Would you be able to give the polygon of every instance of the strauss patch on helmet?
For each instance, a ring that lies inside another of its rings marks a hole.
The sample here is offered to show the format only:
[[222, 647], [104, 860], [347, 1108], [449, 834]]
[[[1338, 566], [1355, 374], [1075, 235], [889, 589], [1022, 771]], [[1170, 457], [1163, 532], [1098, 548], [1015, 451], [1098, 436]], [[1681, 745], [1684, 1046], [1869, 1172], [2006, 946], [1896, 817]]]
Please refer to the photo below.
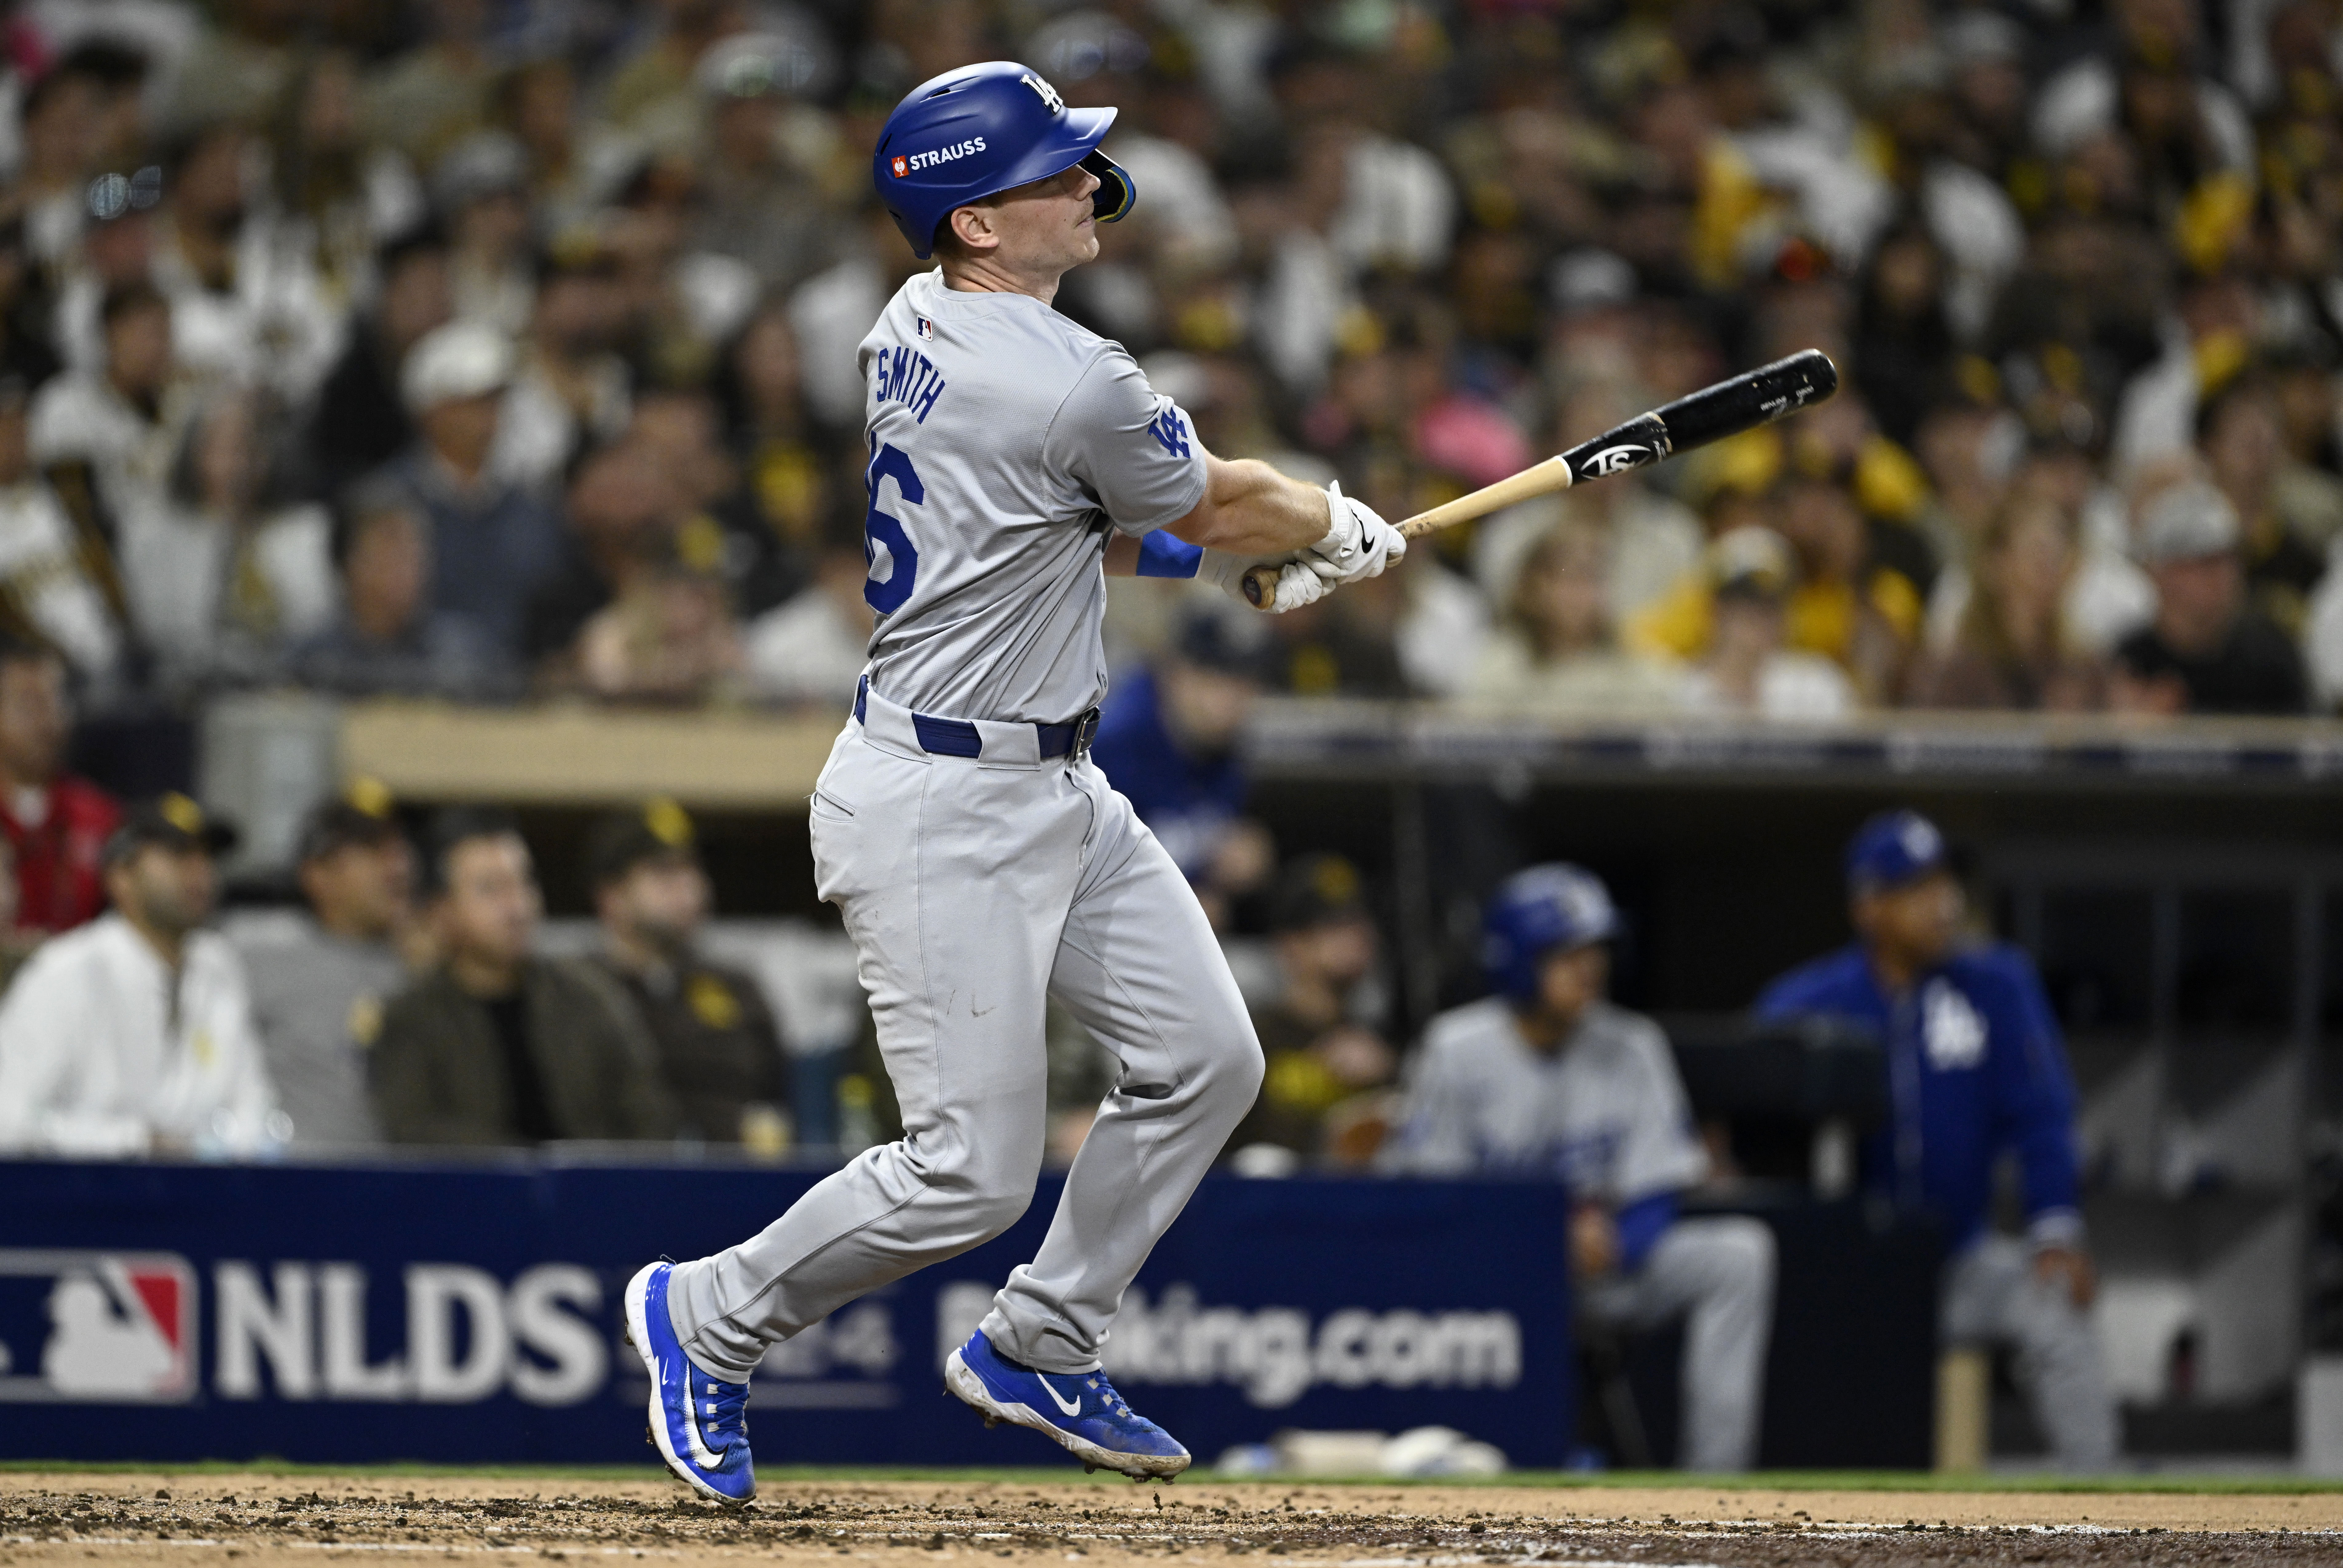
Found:
[[893, 160], [893, 170], [897, 177], [904, 177], [910, 173], [975, 155], [988, 149], [985, 137], [978, 136], [944, 147], [913, 154], [907, 157], [900, 156]]

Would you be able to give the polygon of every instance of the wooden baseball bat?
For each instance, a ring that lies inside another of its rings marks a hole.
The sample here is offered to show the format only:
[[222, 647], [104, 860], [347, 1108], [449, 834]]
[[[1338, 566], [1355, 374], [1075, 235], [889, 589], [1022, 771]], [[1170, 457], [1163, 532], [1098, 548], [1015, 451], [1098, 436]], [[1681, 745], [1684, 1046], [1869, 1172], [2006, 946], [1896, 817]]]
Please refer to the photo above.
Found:
[[[1574, 485], [1637, 468], [1774, 421], [1829, 398], [1838, 387], [1839, 375], [1829, 357], [1811, 348], [1690, 394], [1505, 478], [1396, 524], [1399, 533], [1411, 539]], [[1242, 580], [1244, 595], [1257, 608], [1271, 602], [1280, 568], [1265, 565], [1251, 568]]]

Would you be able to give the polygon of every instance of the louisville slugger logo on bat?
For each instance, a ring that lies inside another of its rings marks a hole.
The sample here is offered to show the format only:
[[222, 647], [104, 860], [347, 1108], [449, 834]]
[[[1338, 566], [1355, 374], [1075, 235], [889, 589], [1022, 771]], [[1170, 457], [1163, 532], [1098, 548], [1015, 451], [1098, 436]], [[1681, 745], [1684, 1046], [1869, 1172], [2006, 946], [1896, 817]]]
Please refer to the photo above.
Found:
[[[1838, 387], [1838, 373], [1826, 355], [1810, 348], [1701, 390], [1640, 416], [1535, 466], [1397, 524], [1401, 535], [1412, 538], [1567, 487], [1578, 481], [1609, 477], [1644, 467], [1775, 421], [1830, 397]], [[1245, 598], [1258, 608], [1273, 601], [1279, 568], [1269, 564], [1252, 568], [1242, 579]]]
[[1608, 477], [1629, 469], [1660, 461], [1668, 454], [1664, 447], [1656, 446], [1620, 445], [1600, 450], [1585, 461], [1583, 473], [1589, 477]]

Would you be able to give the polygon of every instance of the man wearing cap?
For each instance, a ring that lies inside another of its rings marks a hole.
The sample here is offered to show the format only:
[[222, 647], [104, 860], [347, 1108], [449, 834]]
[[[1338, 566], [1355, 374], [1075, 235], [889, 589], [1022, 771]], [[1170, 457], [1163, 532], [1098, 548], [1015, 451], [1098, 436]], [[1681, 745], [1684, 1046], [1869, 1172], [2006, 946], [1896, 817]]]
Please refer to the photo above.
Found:
[[239, 935], [257, 1026], [271, 1075], [301, 1145], [357, 1148], [381, 1142], [368, 1089], [368, 1054], [381, 1029], [385, 1003], [405, 985], [408, 973], [397, 943], [409, 928], [413, 858], [387, 789], [377, 780], [363, 779], [311, 811], [299, 834], [297, 878], [308, 910], [287, 924], [256, 926]]
[[422, 864], [429, 930], [440, 956], [439, 966], [387, 1005], [372, 1059], [376, 1107], [393, 1142], [485, 1146], [532, 1145], [558, 1140], [665, 1140], [675, 1131], [674, 1111], [658, 1070], [655, 1049], [626, 994], [593, 964], [542, 958], [535, 951], [542, 904], [528, 849], [509, 817], [491, 810], [454, 809], [433, 823]]
[[693, 822], [677, 802], [659, 799], [633, 812], [615, 814], [598, 822], [588, 836], [587, 858], [604, 944], [592, 961], [629, 995], [658, 1048], [659, 1066], [687, 1136], [728, 1144], [777, 1127], [787, 1101], [786, 1060], [769, 1005], [757, 982], [745, 972], [708, 960], [695, 951], [695, 941], [709, 910], [710, 889], [698, 853]]
[[1309, 1161], [1356, 1166], [1372, 1156], [1383, 1125], [1373, 1103], [1360, 1098], [1391, 1082], [1396, 1056], [1359, 1005], [1378, 961], [1379, 941], [1358, 869], [1340, 855], [1302, 855], [1282, 871], [1272, 900], [1271, 920], [1280, 988], [1275, 999], [1251, 1010], [1266, 1064], [1263, 1083], [1252, 1109], [1228, 1140], [1232, 1167], [1246, 1175], [1283, 1175]]
[[[2077, 1472], [2105, 1472], [2117, 1462], [2117, 1421], [2087, 1312], [2097, 1290], [2079, 1208], [2075, 1091], [2058, 1027], [2029, 959], [2013, 945], [1967, 940], [1965, 900], [1941, 832], [1919, 813], [1900, 809], [1874, 816], [1857, 831], [1845, 854], [1854, 944], [1776, 979], [1757, 1000], [1754, 1016], [1763, 1023], [1825, 1016], [1871, 1030], [1887, 1050], [1894, 1116], [1863, 1150], [1863, 1180], [1874, 1193], [1936, 1220], [1947, 1251], [1941, 1323], [1949, 1342], [2014, 1344], [2018, 1373], [2060, 1465]], [[1996, 1167], [2005, 1154], [2015, 1156], [2021, 1175], [2026, 1229], [2023, 1240], [1996, 1233], [1991, 1221]]]
[[383, 471], [432, 524], [433, 608], [467, 617], [508, 655], [517, 649], [528, 599], [552, 571], [563, 545], [559, 523], [545, 501], [498, 475], [491, 461], [499, 426], [501, 401], [515, 372], [515, 355], [509, 341], [491, 328], [458, 319], [427, 333], [408, 353], [401, 372], [401, 394], [420, 431], [417, 442]]
[[2308, 682], [2301, 657], [2284, 631], [2247, 600], [2238, 520], [2229, 499], [2208, 483], [2191, 481], [2168, 487], [2149, 503], [2140, 521], [2137, 548], [2157, 588], [2155, 619], [2117, 645], [2115, 702], [2118, 708], [2157, 712], [2301, 714], [2308, 703]]
[[0, 1151], [82, 1158], [118, 1158], [156, 1152], [248, 1157], [282, 1142], [290, 1131], [279, 1110], [253, 1023], [241, 962], [224, 937], [202, 929], [213, 911], [217, 887], [213, 857], [235, 838], [185, 795], [171, 794], [135, 809], [106, 842], [104, 876], [113, 911], [45, 945], [25, 966], [0, 1005]]
[[793, 165], [784, 150], [783, 120], [790, 94], [805, 86], [813, 64], [802, 44], [779, 34], [751, 33], [727, 38], [707, 50], [694, 71], [694, 85], [705, 107], [703, 159], [699, 168], [700, 200], [689, 245], [696, 250], [729, 256], [747, 265], [769, 288], [791, 288], [824, 266], [835, 217], [820, 188]]
[[1483, 959], [1494, 995], [1435, 1017], [1412, 1068], [1404, 1115], [1383, 1162], [1393, 1170], [1443, 1176], [1481, 1174], [1560, 1177], [1574, 1200], [1569, 1244], [1580, 1313], [1594, 1323], [1640, 1332], [1678, 1320], [1684, 1323], [1679, 1463], [1696, 1472], [1744, 1471], [1756, 1461], [1776, 1256], [1770, 1228], [1748, 1216], [1681, 1216], [1681, 1195], [1707, 1177], [1708, 1164], [1666, 1037], [1654, 1021], [1607, 1000], [1611, 946], [1622, 925], [1603, 881], [1577, 866], [1553, 863], [1516, 873], [1493, 896], [1484, 918]]

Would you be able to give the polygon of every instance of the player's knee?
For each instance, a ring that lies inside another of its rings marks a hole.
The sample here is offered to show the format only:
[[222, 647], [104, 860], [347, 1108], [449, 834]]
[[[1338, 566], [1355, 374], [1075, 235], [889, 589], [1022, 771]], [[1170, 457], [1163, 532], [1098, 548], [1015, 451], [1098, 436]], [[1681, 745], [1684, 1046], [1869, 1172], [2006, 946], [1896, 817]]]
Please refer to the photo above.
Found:
[[1728, 1217], [1715, 1221], [1711, 1242], [1717, 1274], [1738, 1289], [1769, 1292], [1775, 1278], [1777, 1257], [1775, 1232], [1762, 1221], [1746, 1217]]
[[1035, 1185], [1030, 1179], [1021, 1186], [1006, 1183], [989, 1183], [970, 1192], [968, 1206], [969, 1229], [980, 1233], [978, 1243], [996, 1238], [1016, 1223], [1031, 1207]]
[[1220, 1056], [1223, 1058], [1221, 1070], [1225, 1074], [1230, 1098], [1242, 1100], [1248, 1108], [1257, 1098], [1265, 1078], [1265, 1056], [1249, 1023], [1246, 1028], [1229, 1036]]

